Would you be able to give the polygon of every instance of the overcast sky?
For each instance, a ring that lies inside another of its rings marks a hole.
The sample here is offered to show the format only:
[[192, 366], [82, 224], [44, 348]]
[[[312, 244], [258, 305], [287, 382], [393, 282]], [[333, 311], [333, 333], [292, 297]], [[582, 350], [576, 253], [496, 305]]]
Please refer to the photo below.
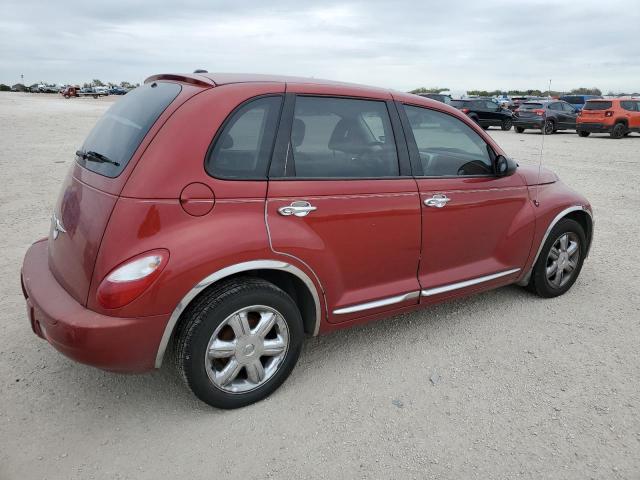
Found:
[[550, 78], [554, 90], [596, 86], [605, 91], [640, 91], [640, 0], [596, 0], [566, 1], [531, 0], [361, 1], [322, 2], [245, 0], [226, 1], [166, 0], [142, 1], [124, 0], [92, 0], [80, 2], [45, 0], [3, 0], [0, 12], [0, 83], [15, 84], [24, 73], [24, 82], [82, 83], [97, 77], [103, 81], [141, 81], [151, 74], [165, 72], [190, 72], [199, 67], [212, 71], [270, 73], [320, 77], [407, 90], [421, 86], [442, 86], [454, 90], [532, 88], [546, 89]]

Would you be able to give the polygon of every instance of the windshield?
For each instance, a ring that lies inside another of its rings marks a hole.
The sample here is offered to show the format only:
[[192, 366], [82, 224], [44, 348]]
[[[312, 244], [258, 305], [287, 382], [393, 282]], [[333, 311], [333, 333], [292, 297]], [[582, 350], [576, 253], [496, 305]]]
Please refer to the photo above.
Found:
[[588, 101], [585, 105], [584, 110], [606, 110], [612, 107], [612, 102], [608, 101]]
[[[80, 152], [91, 152], [92, 155], [77, 155], [77, 162], [85, 168], [101, 175], [113, 178], [118, 176], [122, 172], [147, 133], [165, 109], [177, 96], [181, 90], [180, 85], [175, 83], [158, 82], [137, 87], [119, 100], [103, 115], [85, 140]], [[109, 161], [95, 161], [96, 156], [109, 159]]]

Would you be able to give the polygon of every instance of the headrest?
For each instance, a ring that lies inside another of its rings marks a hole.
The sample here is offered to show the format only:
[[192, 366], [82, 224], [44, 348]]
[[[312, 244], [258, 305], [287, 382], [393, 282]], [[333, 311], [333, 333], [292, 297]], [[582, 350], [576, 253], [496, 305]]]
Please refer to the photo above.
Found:
[[305, 136], [306, 130], [306, 126], [303, 120], [299, 119], [300, 118], [295, 118], [292, 125], [291, 140], [294, 148], [300, 146], [303, 142]]

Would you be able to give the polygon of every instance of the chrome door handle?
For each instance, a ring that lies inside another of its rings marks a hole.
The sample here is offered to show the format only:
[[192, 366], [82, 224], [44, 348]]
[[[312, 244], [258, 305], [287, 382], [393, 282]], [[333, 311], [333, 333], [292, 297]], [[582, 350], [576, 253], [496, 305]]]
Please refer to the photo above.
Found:
[[289, 216], [293, 215], [297, 217], [303, 217], [316, 210], [317, 210], [317, 207], [313, 206], [307, 201], [293, 201], [289, 206], [285, 206], [278, 209], [279, 213], [284, 216]]
[[442, 208], [452, 199], [443, 194], [436, 194], [429, 198], [424, 200], [424, 204], [429, 207]]

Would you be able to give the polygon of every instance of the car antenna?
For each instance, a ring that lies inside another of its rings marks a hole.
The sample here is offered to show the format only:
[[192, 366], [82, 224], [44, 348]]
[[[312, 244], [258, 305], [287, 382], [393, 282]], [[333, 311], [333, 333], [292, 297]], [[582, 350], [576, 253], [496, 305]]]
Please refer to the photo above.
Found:
[[[540, 153], [539, 159], [538, 172], [536, 186], [536, 192], [534, 200], [534, 204], [537, 208], [540, 204], [538, 198], [538, 194], [540, 186], [540, 181], [542, 164], [543, 160], [544, 150], [544, 141], [546, 134], [546, 113], [543, 118], [542, 133]], [[551, 98], [550, 92], [552, 79], [549, 79], [548, 89], [547, 100]]]

